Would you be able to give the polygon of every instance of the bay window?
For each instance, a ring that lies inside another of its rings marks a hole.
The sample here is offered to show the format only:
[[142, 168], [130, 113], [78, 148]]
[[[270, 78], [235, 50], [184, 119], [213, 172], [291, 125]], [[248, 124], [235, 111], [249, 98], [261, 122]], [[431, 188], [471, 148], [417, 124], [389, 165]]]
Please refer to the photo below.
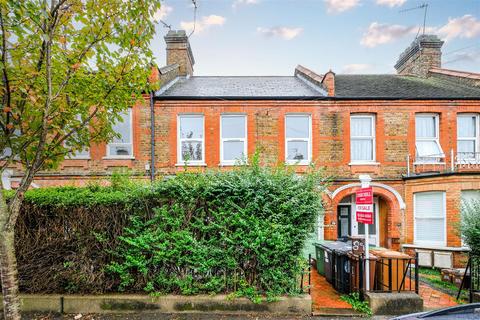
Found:
[[419, 192], [414, 194], [414, 242], [419, 245], [446, 246], [446, 205], [445, 192], [432, 191], [434, 192]]
[[432, 163], [439, 162], [445, 157], [439, 142], [439, 118], [437, 114], [418, 114], [415, 119], [416, 141], [416, 162], [425, 163]]
[[204, 119], [203, 115], [198, 115], [194, 114], [192, 115], [179, 115], [177, 124], [178, 130], [178, 138], [177, 155], [179, 164], [204, 164]]
[[300, 114], [291, 114], [286, 116], [285, 122], [286, 144], [286, 162], [289, 164], [300, 164], [302, 165], [309, 164], [311, 160], [311, 119], [310, 115]]
[[129, 110], [121, 114], [121, 120], [117, 122], [113, 125], [113, 130], [118, 136], [113, 139], [107, 146], [107, 158], [133, 158], [133, 143], [132, 120], [132, 111], [130, 108]]
[[457, 160], [474, 160], [478, 158], [479, 138], [479, 119], [478, 115], [471, 115], [463, 114], [457, 116], [457, 153], [458, 155]]
[[230, 165], [234, 164], [239, 161], [245, 160], [247, 155], [247, 123], [245, 115], [221, 115], [221, 143], [220, 148], [221, 158], [221, 164]]
[[375, 115], [352, 115], [350, 121], [350, 128], [351, 162], [354, 163], [366, 163], [375, 161]]

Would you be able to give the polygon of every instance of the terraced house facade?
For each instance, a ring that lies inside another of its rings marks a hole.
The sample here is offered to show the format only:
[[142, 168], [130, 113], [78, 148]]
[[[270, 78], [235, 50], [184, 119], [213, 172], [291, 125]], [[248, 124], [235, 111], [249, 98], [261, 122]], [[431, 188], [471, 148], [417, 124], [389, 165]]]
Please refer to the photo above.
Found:
[[[60, 171], [41, 173], [34, 182], [38, 187], [63, 184], [82, 184], [90, 180], [103, 179], [117, 168], [131, 168], [140, 178], [151, 179], [183, 170], [203, 170], [208, 167], [228, 170], [259, 149], [263, 165], [273, 165], [285, 162], [300, 173], [313, 162], [317, 168], [326, 167], [326, 173], [334, 177], [328, 193], [324, 196], [326, 211], [320, 214], [315, 237], [319, 239], [335, 239], [365, 233], [364, 226], [355, 222], [354, 192], [360, 185], [358, 178], [361, 173], [371, 175], [375, 199], [375, 224], [370, 226], [371, 242], [379, 246], [408, 251], [419, 250], [421, 264], [441, 267], [460, 266], [466, 249], [457, 231], [462, 200], [480, 198], [480, 74], [441, 69], [441, 49], [443, 42], [435, 36], [425, 35], [419, 37], [400, 56], [395, 66], [397, 74], [345, 75], [332, 73], [318, 74], [302, 66], [296, 68], [292, 77], [207, 77], [193, 76], [194, 57], [184, 31], [171, 31], [166, 35], [167, 66], [153, 69], [152, 81], [160, 81], [162, 88], [150, 95], [146, 94], [144, 103], [133, 106], [116, 128], [123, 138], [101, 145], [91, 145], [89, 149], [64, 161]], [[22, 173], [13, 169], [9, 177], [13, 187]]]

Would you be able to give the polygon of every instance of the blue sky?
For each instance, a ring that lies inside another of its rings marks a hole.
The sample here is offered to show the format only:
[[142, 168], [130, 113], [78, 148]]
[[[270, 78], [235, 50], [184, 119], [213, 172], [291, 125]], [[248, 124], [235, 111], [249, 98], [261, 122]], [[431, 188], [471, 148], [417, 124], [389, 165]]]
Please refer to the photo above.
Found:
[[[194, 67], [194, 75], [292, 75], [297, 64], [301, 64], [319, 73], [323, 73], [331, 69], [337, 73], [394, 73], [393, 67], [400, 53], [411, 43], [423, 21], [423, 9], [401, 12], [400, 10], [416, 7], [427, 1], [429, 5], [427, 15], [427, 33], [435, 33], [446, 41], [443, 47], [443, 68], [480, 72], [480, 0], [432, 0], [428, 1], [406, 0], [197, 0], [196, 30], [190, 40], [196, 63]], [[191, 29], [193, 18], [192, 0], [164, 0], [162, 10], [156, 14], [175, 29]], [[165, 65], [165, 45], [163, 37], [168, 30], [158, 23], [157, 34], [152, 45], [159, 66]]]

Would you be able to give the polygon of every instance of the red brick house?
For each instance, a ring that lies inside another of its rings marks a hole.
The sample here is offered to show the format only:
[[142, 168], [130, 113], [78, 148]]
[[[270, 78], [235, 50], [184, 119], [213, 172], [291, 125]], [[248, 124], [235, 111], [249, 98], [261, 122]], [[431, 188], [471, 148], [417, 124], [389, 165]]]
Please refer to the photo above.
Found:
[[[406, 251], [419, 250], [422, 264], [443, 267], [462, 264], [459, 253], [465, 251], [457, 231], [462, 199], [480, 198], [480, 74], [441, 69], [441, 42], [436, 36], [424, 35], [419, 37], [400, 56], [395, 66], [398, 74], [354, 75], [335, 74], [331, 71], [321, 75], [299, 65], [291, 77], [207, 77], [193, 76], [194, 57], [184, 31], [171, 31], [166, 35], [167, 65], [154, 70], [153, 79], [161, 82], [161, 88], [154, 94], [145, 96], [145, 103], [133, 106], [116, 128], [123, 137], [108, 144], [91, 145], [89, 149], [65, 161], [58, 172], [44, 172], [35, 179], [36, 186], [67, 184], [81, 184], [91, 180], [103, 179], [117, 168], [131, 168], [139, 178], [149, 179], [181, 170], [201, 170], [205, 168], [228, 168], [238, 164], [237, 159], [253, 154], [258, 148], [264, 165], [273, 165], [282, 162], [292, 165], [300, 174], [312, 161], [335, 178], [325, 198], [326, 211], [319, 214], [317, 237], [321, 239], [333, 239], [362, 234], [365, 226], [355, 223], [354, 192], [360, 185], [358, 178], [360, 174], [370, 174], [375, 196], [375, 224], [370, 227], [371, 241], [377, 245]], [[13, 185], [22, 172], [13, 171], [10, 177]]]

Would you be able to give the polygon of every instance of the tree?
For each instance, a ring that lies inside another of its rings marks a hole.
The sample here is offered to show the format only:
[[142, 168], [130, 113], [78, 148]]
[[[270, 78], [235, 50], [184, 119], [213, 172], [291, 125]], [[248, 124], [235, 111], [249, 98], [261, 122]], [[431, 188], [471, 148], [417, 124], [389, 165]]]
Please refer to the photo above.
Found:
[[111, 126], [120, 119], [120, 113], [133, 105], [142, 93], [150, 89], [148, 79], [152, 54], [149, 45], [153, 37], [155, 28], [153, 17], [156, 11], [160, 9], [160, 0], [0, 0], [0, 60], [2, 83], [1, 92], [2, 108], [0, 112], [0, 150], [2, 158], [0, 162], [0, 174], [9, 166], [21, 167], [23, 175], [12, 199], [7, 203], [0, 184], [0, 265], [5, 319], [20, 319], [16, 261], [14, 244], [15, 226], [26, 191], [39, 171], [56, 168], [69, 153], [84, 149], [91, 142], [108, 141], [115, 136]]

